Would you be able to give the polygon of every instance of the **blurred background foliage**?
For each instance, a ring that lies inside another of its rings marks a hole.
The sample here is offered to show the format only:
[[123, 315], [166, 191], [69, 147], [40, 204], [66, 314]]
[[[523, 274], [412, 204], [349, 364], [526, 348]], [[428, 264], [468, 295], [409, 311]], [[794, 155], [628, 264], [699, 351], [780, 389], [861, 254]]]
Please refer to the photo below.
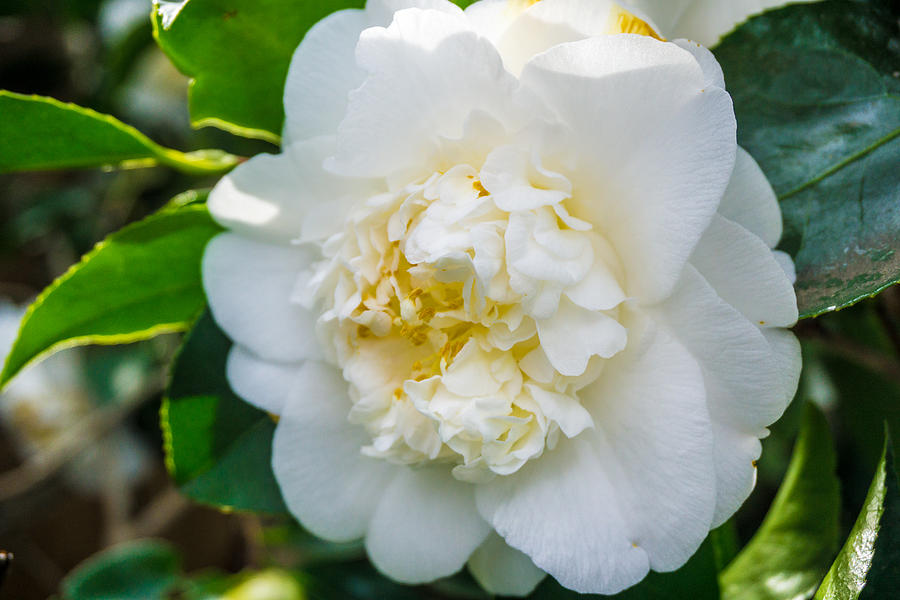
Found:
[[[72, 361], [77, 374], [52, 392], [58, 397], [32, 397], [34, 406], [78, 396], [79, 409], [50, 416], [58, 421], [50, 431], [29, 411], [0, 410], [0, 549], [14, 550], [16, 558], [0, 590], [0, 599], [31, 600], [58, 594], [72, 598], [92, 597], [85, 574], [113, 564], [124, 580], [105, 583], [107, 591], [118, 585], [176, 586], [183, 598], [219, 597], [220, 590], [229, 589], [229, 598], [300, 598], [305, 588], [310, 596], [356, 598], [484, 597], [468, 577], [462, 576], [418, 590], [395, 585], [374, 574], [358, 544], [334, 545], [315, 540], [285, 518], [225, 513], [188, 502], [173, 487], [164, 464], [158, 414], [168, 364], [180, 340], [172, 335], [127, 346], [83, 348]], [[192, 130], [189, 124], [186, 99], [187, 79], [178, 73], [153, 42], [147, 0], [0, 0], [0, 89], [46, 95], [108, 113], [134, 125], [163, 145], [184, 150], [213, 147], [246, 157], [275, 147], [210, 128]], [[807, 400], [823, 409], [835, 437], [842, 503], [841, 539], [846, 537], [862, 505], [882, 449], [883, 422], [900, 434], [900, 291], [895, 287], [845, 310], [801, 322], [796, 331], [803, 342], [804, 370], [798, 397], [764, 442], [757, 489], [733, 520], [739, 547], [757, 530], [785, 474]], [[22, 306], [106, 235], [155, 211], [183, 189], [209, 187], [215, 180], [199, 180], [161, 167], [107, 172], [92, 170], [0, 175], [0, 299]], [[61, 443], [34, 443], [33, 438], [60, 436], [67, 431], [70, 438]], [[71, 577], [65, 575], [93, 554], [106, 550]], [[114, 545], [147, 537], [161, 540], [122, 547]], [[278, 569], [306, 568], [302, 577]], [[248, 568], [266, 569], [253, 576], [239, 574]], [[204, 576], [181, 581], [185, 572]], [[900, 451], [900, 435], [894, 435], [894, 445]]]

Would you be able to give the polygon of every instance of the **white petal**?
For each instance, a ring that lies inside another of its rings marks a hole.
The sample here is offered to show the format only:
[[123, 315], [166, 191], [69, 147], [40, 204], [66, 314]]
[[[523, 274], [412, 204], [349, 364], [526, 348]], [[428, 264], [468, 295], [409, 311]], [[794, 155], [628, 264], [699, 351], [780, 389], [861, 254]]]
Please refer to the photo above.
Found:
[[590, 310], [609, 310], [619, 305], [626, 297], [619, 282], [621, 277], [617, 258], [614, 251], [606, 240], [597, 235], [592, 235], [591, 239], [594, 252], [594, 262], [591, 269], [581, 282], [565, 290], [565, 294], [576, 304]]
[[704, 73], [706, 80], [706, 85], [712, 87], [717, 87], [725, 89], [725, 85], [724, 74], [714, 55], [706, 48], [696, 42], [683, 39], [679, 39], [672, 42], [691, 53], [697, 61]]
[[595, 427], [590, 414], [575, 397], [549, 391], [532, 384], [526, 384], [533, 398], [537, 402], [545, 416], [558, 423], [561, 430], [567, 437], [571, 438], [576, 436], [586, 429]]
[[[480, 171], [480, 181], [491, 195], [496, 207], [508, 212], [530, 210], [544, 206], [555, 205], [571, 195], [571, 187], [565, 179], [558, 175], [546, 178], [545, 185], [534, 185], [529, 176], [529, 170], [534, 168], [530, 163], [530, 157], [524, 149], [513, 146], [503, 146], [491, 152]], [[555, 184], [558, 189], [549, 187]]]
[[494, 363], [474, 339], [470, 339], [458, 354], [443, 375], [442, 382], [450, 392], [459, 396], [470, 397], [489, 396], [499, 392], [503, 382], [494, 375]]
[[355, 50], [361, 31], [373, 24], [364, 11], [356, 9], [337, 11], [315, 24], [305, 35], [292, 58], [285, 86], [284, 99], [285, 113], [284, 140], [289, 143], [325, 134], [334, 134], [346, 111], [348, 93], [362, 83], [365, 73], [355, 63]]
[[318, 357], [321, 353], [315, 332], [315, 316], [309, 311], [289, 301], [298, 275], [314, 260], [311, 251], [303, 248], [267, 244], [251, 240], [234, 233], [226, 232], [215, 237], [206, 247], [202, 263], [203, 284], [213, 316], [221, 328], [236, 342], [245, 346], [261, 358], [285, 362]]
[[674, 570], [686, 562], [707, 535], [715, 509], [716, 483], [713, 459], [713, 435], [702, 372], [693, 357], [663, 326], [648, 330], [649, 338], [642, 348], [635, 346], [607, 364], [602, 377], [579, 393], [596, 424], [596, 433], [589, 431], [581, 435], [593, 440], [596, 451], [609, 466], [610, 477], [628, 521], [631, 540], [648, 554], [651, 568], [658, 571]]
[[760, 447], [757, 439], [783, 412], [796, 388], [800, 365], [799, 348], [791, 344], [793, 335], [783, 330], [765, 330], [787, 335], [787, 341], [779, 335], [775, 336], [776, 343], [785, 342], [777, 353], [765, 336], [731, 307], [719, 298], [694, 269], [689, 267], [676, 291], [666, 304], [667, 320], [682, 340], [700, 362], [709, 394], [709, 409], [714, 422], [714, 451], [717, 479], [717, 496], [713, 527], [718, 526], [732, 515], [752, 491], [755, 480], [755, 467], [752, 462], [759, 458]]
[[482, 587], [490, 594], [521, 597], [529, 595], [547, 574], [537, 568], [528, 556], [508, 546], [500, 536], [493, 531], [471, 556], [468, 562], [469, 571]]
[[797, 321], [798, 313], [796, 298], [792, 284], [769, 248], [764, 242], [741, 226], [717, 214], [704, 234], [691, 257], [690, 261], [710, 284], [720, 297], [743, 313], [749, 320], [761, 326], [789, 327]]
[[263, 410], [276, 415], [281, 414], [288, 399], [296, 390], [298, 383], [298, 373], [301, 367], [300, 363], [281, 363], [262, 359], [243, 346], [235, 344], [229, 353], [226, 369], [228, 382], [235, 393], [249, 403]]
[[296, 166], [290, 154], [285, 153], [277, 155], [258, 154], [223, 177], [210, 192], [208, 205], [211, 215], [223, 226], [251, 236], [268, 237], [287, 242], [299, 236], [302, 225], [303, 206], [297, 201], [296, 190], [301, 188], [303, 181], [296, 176]]
[[[513, 20], [496, 42], [507, 69], [514, 73], [520, 73], [525, 63], [533, 57], [559, 44], [582, 40], [590, 37], [621, 33], [620, 17], [631, 17], [612, 0], [542, 0], [531, 5]], [[519, 6], [527, 6], [522, 1]]]
[[385, 176], [417, 167], [425, 175], [448, 165], [440, 165], [436, 152], [440, 138], [458, 138], [463, 134], [466, 121], [474, 111], [482, 111], [505, 123], [516, 111], [512, 103], [513, 91], [517, 86], [516, 79], [504, 71], [499, 55], [489, 41], [476, 35], [462, 16], [431, 10], [408, 9], [398, 12], [389, 28], [372, 28], [364, 31], [357, 49], [357, 61], [368, 73], [365, 83], [351, 94], [348, 112], [339, 129], [338, 150], [334, 160], [327, 162], [328, 168], [344, 174], [364, 176]]
[[502, 35], [520, 13], [519, 7], [507, 0], [480, 0], [472, 4], [465, 9], [465, 16], [475, 30], [481, 35], [489, 39], [496, 45]]
[[692, 266], [687, 266], [676, 290], [660, 309], [660, 317], [701, 364], [709, 397], [709, 408], [714, 420], [736, 428], [747, 433], [759, 432], [779, 418], [794, 394], [799, 370], [799, 357], [790, 357], [787, 349], [776, 355], [762, 331], [717, 295], [713, 289]]
[[383, 461], [365, 457], [360, 452], [361, 447], [370, 441], [361, 428], [352, 425], [346, 420], [351, 404], [347, 392], [347, 384], [336, 369], [319, 362], [309, 361], [300, 369], [295, 392], [287, 403], [277, 426], [273, 442], [273, 468], [286, 504], [302, 525], [317, 535], [331, 541], [347, 541], [360, 538], [364, 535], [385, 488], [397, 474], [397, 468]]
[[599, 37], [555, 47], [531, 60], [523, 72], [522, 83], [537, 91], [570, 127], [569, 146], [579, 164], [572, 179], [578, 193], [568, 205], [573, 215], [588, 221], [614, 246], [628, 275], [625, 293], [643, 303], [653, 303], [665, 297], [674, 287], [681, 269], [715, 212], [729, 180], [734, 165], [736, 126], [730, 98], [722, 88], [708, 87], [706, 77], [693, 55], [680, 47], [643, 36], [625, 34]]
[[738, 146], [734, 170], [718, 211], [723, 216], [747, 229], [763, 240], [770, 248], [775, 247], [782, 235], [782, 216], [775, 193], [759, 166], [749, 153]]
[[792, 285], [796, 283], [797, 277], [796, 268], [792, 258], [786, 253], [782, 251], [773, 250], [773, 256], [784, 271], [786, 276]]
[[777, 328], [761, 328], [761, 332], [769, 344], [775, 360], [781, 367], [776, 374], [779, 380], [779, 386], [786, 398], [785, 405], [791, 400], [798, 386], [799, 379], [802, 363], [800, 343], [794, 334], [789, 330]]
[[354, 202], [382, 191], [374, 181], [340, 177], [327, 172], [321, 166], [324, 159], [333, 152], [334, 138], [314, 138], [285, 147], [283, 153], [278, 155], [260, 154], [241, 165], [220, 180], [210, 194], [208, 204], [211, 214], [220, 224], [243, 235], [263, 240], [287, 243], [297, 239], [305, 241], [324, 239], [338, 230]]
[[556, 313], [550, 318], [536, 321], [541, 346], [550, 362], [559, 373], [569, 376], [577, 376], [584, 372], [591, 357], [595, 355], [607, 358], [622, 350], [627, 342], [627, 331], [616, 320], [600, 312], [586, 310], [563, 298]]
[[632, 508], [620, 502], [619, 492], [607, 474], [610, 466], [605, 457], [599, 455], [583, 435], [575, 439], [561, 441], [553, 451], [546, 452], [539, 460], [530, 462], [515, 474], [497, 478], [477, 488], [478, 508], [510, 546], [524, 552], [540, 568], [555, 578], [564, 586], [579, 592], [613, 594], [640, 581], [648, 573], [649, 563], [646, 551], [633, 545], [626, 517]]
[[366, 73], [357, 65], [355, 53], [360, 34], [368, 27], [389, 25], [396, 11], [412, 7], [435, 8], [460, 13], [459, 8], [446, 0], [370, 0], [365, 10], [347, 9], [332, 13], [314, 25], [305, 35], [292, 58], [285, 86], [284, 102], [286, 115], [283, 136], [285, 145], [320, 135], [334, 134], [347, 111], [349, 92], [362, 84]]
[[404, 583], [422, 583], [453, 574], [462, 568], [469, 557], [490, 532], [490, 527], [480, 516], [475, 506], [473, 485], [455, 480], [447, 467], [439, 466], [413, 470], [405, 467], [385, 491], [372, 520], [366, 539], [366, 547], [373, 564], [386, 575]]
[[758, 437], [764, 433], [766, 427], [780, 417], [795, 392], [800, 369], [799, 346], [791, 333], [781, 329], [758, 329], [733, 308], [718, 297], [696, 270], [689, 266], [675, 291], [662, 308], [663, 317], [675, 333], [700, 363], [708, 393], [708, 405], [713, 422], [717, 493], [713, 527], [718, 526], [732, 515], [752, 491], [755, 480], [755, 462], [760, 452]]
[[715, 424], [714, 429], [715, 464], [717, 491], [716, 507], [712, 527], [717, 527], [729, 519], [749, 496], [755, 486], [757, 469], [756, 463], [761, 453], [761, 444], [756, 436], [737, 431], [725, 425]]

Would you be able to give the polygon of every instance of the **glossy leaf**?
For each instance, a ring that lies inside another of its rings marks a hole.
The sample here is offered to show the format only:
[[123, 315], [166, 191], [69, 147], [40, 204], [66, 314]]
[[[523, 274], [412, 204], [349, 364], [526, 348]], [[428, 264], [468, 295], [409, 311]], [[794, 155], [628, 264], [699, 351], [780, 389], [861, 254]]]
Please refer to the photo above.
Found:
[[28, 96], [0, 90], [0, 172], [112, 166], [124, 168], [150, 166], [161, 164], [192, 174], [214, 174], [225, 173], [237, 164], [238, 158], [218, 150], [208, 150], [185, 153], [162, 147], [134, 128], [108, 115], [101, 114], [89, 109], [39, 96]]
[[193, 78], [189, 93], [191, 118], [195, 127], [215, 126], [239, 135], [278, 142], [284, 117], [282, 100], [285, 81], [291, 57], [308, 29], [319, 20], [336, 10], [363, 6], [363, 0], [335, 0], [286, 3], [279, 0], [188, 0], [180, 5], [172, 2], [154, 5], [154, 36], [163, 50], [183, 73]]
[[589, 598], [611, 600], [683, 600], [687, 597], [691, 600], [718, 600], [720, 596], [717, 578], [716, 557], [713, 541], [708, 538], [686, 564], [676, 571], [669, 573], [652, 572], [640, 583], [614, 596], [582, 595], [562, 587], [554, 580], [548, 577], [530, 597], [536, 600], [575, 600], [579, 598]]
[[893, 450], [888, 436], [885, 442], [885, 448], [861, 511], [849, 536], [815, 596], [815, 600], [878, 600], [894, 597], [900, 587], [900, 491]]
[[31, 361], [63, 348], [91, 344], [122, 344], [149, 338], [159, 334], [185, 330], [203, 309], [205, 302], [200, 271], [202, 253], [208, 240], [222, 229], [212, 221], [204, 205], [193, 205], [160, 212], [110, 235], [41, 293], [27, 311], [17, 339], [0, 374], [0, 388]]
[[90, 558], [79, 566], [64, 579], [61, 588], [63, 600], [164, 600], [169, 597], [168, 593], [178, 584], [181, 576], [180, 557], [168, 544], [152, 540], [143, 540], [113, 547]]
[[724, 39], [715, 52], [722, 66], [738, 119], [738, 142], [757, 159], [779, 196], [786, 224], [781, 247], [794, 256], [798, 272], [797, 289], [801, 315], [807, 317], [850, 305], [900, 280], [900, 255], [895, 244], [900, 234], [900, 168], [900, 79], [896, 75], [900, 62], [899, 3], [894, 0], [831, 0], [785, 7], [751, 19]]
[[275, 424], [269, 415], [247, 404], [232, 392], [225, 378], [226, 359], [232, 343], [217, 326], [209, 314], [205, 313], [197, 322], [184, 344], [175, 363], [170, 384], [161, 414], [167, 465], [174, 480], [186, 495], [197, 501], [223, 508], [271, 513], [287, 513], [271, 468], [271, 447]]
[[839, 484], [835, 474], [836, 460], [828, 424], [820, 410], [811, 403], [805, 407], [804, 420], [787, 473], [772, 505], [762, 524], [748, 544], [721, 574], [723, 598], [727, 600], [789, 600], [808, 597], [814, 592], [826, 571], [838, 545], [840, 502]]

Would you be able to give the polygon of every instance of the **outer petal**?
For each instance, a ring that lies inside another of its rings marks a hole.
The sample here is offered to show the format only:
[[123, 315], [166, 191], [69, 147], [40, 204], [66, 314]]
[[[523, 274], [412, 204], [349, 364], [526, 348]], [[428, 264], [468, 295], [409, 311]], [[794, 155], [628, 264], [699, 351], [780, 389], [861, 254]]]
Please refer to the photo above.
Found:
[[471, 556], [468, 562], [469, 571], [482, 587], [491, 594], [522, 597], [529, 595], [547, 574], [536, 567], [528, 556], [512, 548], [493, 531]]
[[714, 512], [715, 478], [712, 460], [712, 436], [701, 372], [689, 354], [664, 330], [658, 329], [608, 364], [602, 378], [579, 393], [595, 420], [596, 431], [587, 430], [573, 440], [561, 441], [558, 447], [518, 473], [486, 484], [478, 492], [479, 508], [510, 545], [528, 554], [535, 564], [575, 591], [612, 594], [641, 580], [650, 566], [657, 570], [672, 570], [685, 562], [706, 536]]
[[346, 111], [349, 92], [362, 84], [366, 73], [356, 64], [355, 51], [361, 32], [368, 27], [389, 25], [396, 11], [411, 7], [438, 8], [442, 10], [459, 12], [459, 8], [446, 0], [369, 0], [365, 10], [350, 9], [338, 11], [324, 18], [309, 30], [293, 55], [286, 82], [284, 101], [286, 117], [283, 137], [286, 144], [325, 134], [334, 134]]
[[773, 250], [773, 255], [775, 259], [784, 271], [786, 276], [791, 283], [791, 284], [795, 284], [797, 279], [796, 267], [790, 255], [782, 251], [777, 250]]
[[415, 470], [403, 468], [384, 493], [372, 519], [366, 538], [366, 547], [373, 564], [381, 571], [392, 578], [405, 583], [422, 583], [453, 574], [463, 567], [470, 555], [483, 541], [490, 531], [490, 527], [480, 516], [475, 507], [473, 485], [455, 480], [446, 468], [435, 467]]
[[590, 432], [584, 432], [581, 437], [561, 442], [553, 451], [547, 452], [538, 460], [527, 464], [517, 473], [495, 479], [477, 488], [478, 508], [510, 546], [527, 554], [536, 565], [554, 577], [564, 586], [577, 591], [613, 594], [640, 581], [650, 569], [646, 550], [634, 546], [627, 518], [630, 507], [620, 501], [618, 490], [608, 474], [610, 465], [585, 438]]
[[[765, 434], [765, 427], [779, 418], [795, 392], [800, 369], [799, 346], [791, 333], [780, 329], [758, 329], [732, 307], [717, 296], [715, 292], [693, 267], [688, 265], [676, 290], [661, 309], [661, 317], [700, 363], [708, 393], [708, 404], [713, 423], [717, 498], [712, 527], [718, 526], [734, 513], [754, 488], [756, 470], [754, 462], [759, 456], [761, 450], [758, 438]], [[772, 342], [767, 335], [771, 331]]]
[[300, 363], [279, 363], [262, 359], [246, 348], [238, 344], [231, 349], [227, 361], [226, 372], [229, 383], [234, 392], [249, 403], [272, 414], [280, 415], [289, 399], [295, 391], [298, 384], [298, 373], [301, 367]]
[[211, 215], [224, 227], [237, 230], [246, 235], [288, 242], [299, 236], [302, 224], [303, 206], [297, 201], [296, 190], [302, 189], [302, 179], [296, 176], [295, 164], [290, 153], [276, 154], [259, 154], [235, 169], [220, 180], [210, 193], [208, 204]]
[[716, 508], [711, 527], [715, 528], [727, 521], [738, 509], [748, 497], [755, 486], [757, 470], [756, 463], [761, 453], [761, 445], [758, 438], [720, 424], [714, 424], [714, 432], [715, 462], [717, 491]]
[[319, 536], [332, 541], [349, 541], [363, 536], [385, 488], [397, 473], [397, 469], [387, 463], [363, 456], [359, 449], [369, 441], [362, 429], [348, 423], [347, 417], [350, 407], [346, 384], [338, 370], [319, 362], [310, 361], [299, 370], [295, 391], [280, 418], [273, 441], [273, 468], [287, 505], [303, 526]]
[[579, 192], [570, 204], [572, 214], [591, 223], [613, 244], [629, 277], [624, 291], [642, 303], [653, 303], [665, 297], [675, 285], [678, 275], [716, 210], [731, 175], [736, 148], [735, 121], [730, 98], [722, 88], [707, 87], [707, 77], [691, 53], [675, 45], [663, 43], [645, 36], [620, 35], [599, 37], [558, 46], [532, 59], [523, 72], [522, 83], [538, 92], [571, 129], [569, 146], [578, 165], [572, 183]]
[[340, 125], [337, 154], [327, 167], [343, 174], [363, 176], [383, 176], [410, 169], [430, 173], [442, 166], [436, 152], [440, 138], [458, 138], [463, 134], [466, 121], [475, 110], [487, 113], [507, 124], [516, 112], [512, 99], [517, 83], [514, 77], [504, 71], [499, 55], [491, 43], [474, 32], [462, 16], [431, 10], [410, 9], [396, 13], [390, 28], [370, 28], [361, 37], [357, 52], [358, 63], [369, 73], [365, 83], [351, 94], [347, 116]]
[[254, 241], [233, 233], [227, 232], [217, 236], [207, 245], [202, 262], [203, 283], [214, 318], [231, 338], [264, 359], [286, 362], [321, 356], [315, 332], [315, 316], [307, 310], [290, 302], [291, 294], [300, 272], [313, 261], [311, 250], [296, 247], [272, 245]]
[[[789, 330], [777, 328], [762, 328], [761, 332], [769, 344], [775, 360], [784, 366], [777, 373], [781, 388], [787, 396], [793, 397], [798, 385], [802, 363], [800, 343], [794, 334]], [[786, 399], [790, 401], [791, 397]]]
[[782, 235], [782, 216], [775, 193], [759, 166], [749, 153], [738, 146], [734, 171], [719, 208], [720, 214], [744, 227], [760, 238], [771, 248], [775, 247]]
[[791, 281], [767, 245], [757, 237], [739, 225], [717, 214], [704, 234], [691, 257], [690, 261], [723, 299], [743, 313], [749, 320], [761, 326], [789, 327], [797, 321], [798, 313], [796, 298]]
[[596, 424], [595, 449], [611, 464], [610, 473], [622, 507], [626, 507], [632, 541], [648, 553], [651, 569], [668, 572], [679, 567], [694, 553], [708, 533], [715, 507], [716, 482], [714, 469], [712, 424], [707, 406], [707, 393], [700, 367], [684, 347], [663, 327], [650, 327], [645, 340], [608, 363], [601, 378], [579, 393]]
[[333, 138], [316, 138], [292, 144], [279, 155], [261, 154], [252, 158], [221, 179], [210, 194], [208, 205], [212, 216], [222, 225], [249, 237], [286, 243], [300, 238], [304, 241], [324, 239], [338, 230], [354, 202], [382, 191], [378, 184], [370, 180], [350, 179], [331, 174], [322, 169], [322, 161], [333, 152], [334, 144]]
[[362, 83], [365, 74], [355, 63], [355, 49], [360, 33], [366, 28], [374, 24], [364, 10], [349, 9], [336, 12], [322, 19], [309, 30], [293, 55], [285, 86], [284, 101], [285, 110], [284, 141], [290, 143], [325, 134], [334, 134], [346, 110], [348, 93]]
[[725, 85], [724, 74], [714, 55], [709, 50], [698, 43], [683, 39], [678, 39], [671, 42], [675, 44], [691, 53], [703, 70], [706, 80], [706, 85], [725, 89]]
[[761, 331], [736, 310], [718, 296], [714, 290], [693, 267], [688, 265], [674, 293], [659, 310], [658, 318], [664, 322], [700, 363], [709, 395], [709, 406], [714, 420], [746, 432], [762, 435], [765, 428], [779, 418], [794, 394], [799, 370], [799, 355], [788, 360], [787, 351], [774, 356], [772, 347]]

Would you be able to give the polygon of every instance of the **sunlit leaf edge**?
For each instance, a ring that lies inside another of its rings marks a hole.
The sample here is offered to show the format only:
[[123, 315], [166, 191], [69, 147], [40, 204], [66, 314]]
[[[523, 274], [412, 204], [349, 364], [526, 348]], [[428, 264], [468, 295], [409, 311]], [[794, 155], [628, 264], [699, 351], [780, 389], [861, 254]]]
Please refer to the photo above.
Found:
[[59, 351], [70, 348], [88, 345], [121, 345], [149, 339], [163, 334], [185, 332], [206, 307], [199, 306], [191, 319], [163, 322], [134, 332], [119, 334], [100, 334], [73, 336], [51, 344], [42, 350], [20, 358], [17, 351], [20, 345], [20, 341], [36, 311], [40, 309], [46, 299], [70, 279], [78, 274], [82, 268], [116, 239], [147, 224], [148, 222], [164, 218], [175, 211], [207, 212], [206, 205], [192, 204], [180, 207], [165, 209], [140, 221], [130, 224], [97, 243], [94, 248], [68, 269], [39, 294], [26, 310], [19, 327], [16, 339], [5, 360], [0, 376], [0, 393], [21, 370]]
[[199, 150], [191, 152], [183, 152], [161, 146], [134, 127], [123, 122], [110, 115], [100, 113], [91, 109], [45, 96], [20, 94], [6, 90], [0, 90], [0, 99], [7, 98], [24, 102], [40, 103], [67, 112], [72, 112], [91, 119], [102, 126], [109, 126], [129, 136], [138, 144], [146, 149], [146, 154], [127, 153], [123, 156], [91, 157], [82, 160], [46, 161], [31, 166], [0, 169], [0, 173], [53, 170], [72, 168], [111, 167], [124, 169], [149, 167], [161, 164], [191, 175], [213, 175], [226, 173], [236, 166], [240, 159], [220, 150]]

